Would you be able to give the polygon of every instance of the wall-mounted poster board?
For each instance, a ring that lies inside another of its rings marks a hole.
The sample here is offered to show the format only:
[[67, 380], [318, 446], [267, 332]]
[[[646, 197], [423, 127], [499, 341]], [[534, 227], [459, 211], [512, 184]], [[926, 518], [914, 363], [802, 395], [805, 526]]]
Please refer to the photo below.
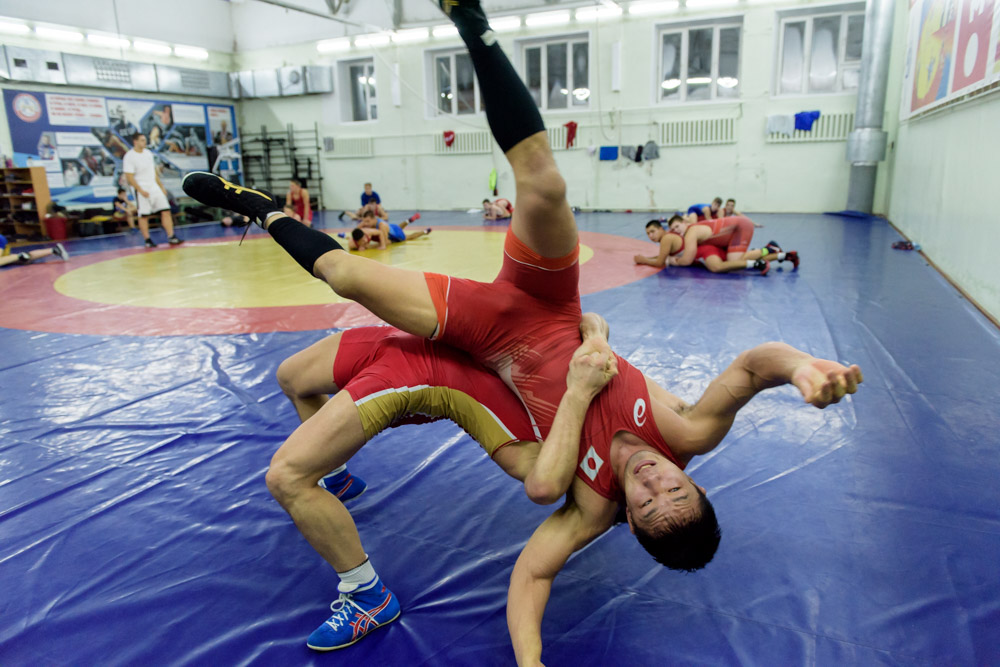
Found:
[[146, 135], [160, 171], [161, 180], [167, 189], [180, 196], [180, 180], [186, 172], [197, 170], [213, 170], [236, 182], [242, 182], [239, 146], [233, 106], [160, 100], [149, 100], [5, 89], [4, 95], [16, 166], [45, 166], [52, 200], [66, 207], [108, 203], [115, 197], [119, 186], [127, 187], [121, 172], [122, 159], [131, 146], [134, 134], [140, 132]]

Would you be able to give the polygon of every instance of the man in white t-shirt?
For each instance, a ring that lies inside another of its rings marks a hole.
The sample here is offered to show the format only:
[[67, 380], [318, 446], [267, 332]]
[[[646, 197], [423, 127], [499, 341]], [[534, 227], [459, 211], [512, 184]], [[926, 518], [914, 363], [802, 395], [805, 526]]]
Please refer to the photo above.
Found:
[[173, 222], [166, 192], [157, 172], [152, 151], [146, 150], [147, 140], [145, 134], [135, 134], [133, 140], [133, 148], [126, 153], [123, 159], [123, 172], [129, 184], [136, 192], [139, 227], [145, 241], [146, 247], [156, 247], [156, 243], [150, 238], [148, 218], [150, 214], [159, 213], [161, 218], [161, 224], [168, 237], [168, 241], [172, 246], [184, 242], [174, 234]]

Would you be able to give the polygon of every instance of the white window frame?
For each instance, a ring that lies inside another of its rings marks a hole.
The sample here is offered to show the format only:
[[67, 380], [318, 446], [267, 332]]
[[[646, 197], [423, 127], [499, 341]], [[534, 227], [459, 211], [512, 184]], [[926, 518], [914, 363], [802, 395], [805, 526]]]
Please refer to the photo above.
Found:
[[[345, 91], [341, 106], [343, 123], [355, 124], [360, 123], [373, 123], [378, 122], [377, 111], [379, 97], [378, 92], [374, 56], [338, 61], [341, 83], [340, 90]], [[355, 83], [352, 79], [351, 68], [359, 65], [365, 66], [366, 76], [370, 78], [376, 78], [375, 91], [374, 97], [370, 99], [365, 94], [365, 101], [366, 119], [354, 120], [354, 107]], [[372, 107], [375, 107], [375, 118], [372, 118]]]
[[[458, 48], [430, 51], [426, 51], [427, 59], [427, 65], [428, 99], [433, 100], [434, 104], [427, 110], [431, 117], [438, 116], [472, 116], [479, 115], [484, 112], [483, 102], [477, 74], [473, 71], [474, 94], [475, 98], [474, 113], [468, 114], [458, 114], [458, 103], [456, 77], [456, 56], [468, 53], [467, 49]], [[438, 58], [449, 57], [452, 94], [451, 103], [451, 111], [443, 111], [437, 103], [442, 93], [438, 86], [437, 65]]]
[[[857, 88], [844, 88], [844, 72], [850, 70], [860, 71], [861, 59], [847, 61], [846, 53], [849, 19], [855, 16], [865, 17], [865, 4], [853, 4], [848, 5], [782, 12], [777, 14], [777, 52], [774, 65], [773, 92], [772, 97], [784, 97], [844, 95], [856, 95]], [[812, 40], [815, 20], [832, 17], [840, 17], [837, 50], [837, 72], [835, 89], [830, 91], [809, 91], [809, 76], [812, 63]], [[802, 71], [800, 84], [802, 90], [791, 92], [781, 92], [784, 58], [786, 24], [804, 22]]]
[[[741, 73], [744, 48], [743, 21], [741, 16], [715, 18], [709, 20], [666, 23], [657, 25], [655, 31], [657, 62], [655, 70], [656, 76], [653, 93], [655, 103], [659, 105], [722, 103], [731, 103], [739, 101], [742, 96], [742, 78]], [[704, 99], [688, 99], [688, 88], [689, 38], [691, 30], [701, 30], [713, 28], [710, 98]], [[719, 65], [721, 42], [721, 30], [737, 28], [739, 32], [739, 48], [737, 72], [738, 86], [738, 94], [729, 98], [718, 96]], [[681, 33], [681, 44], [679, 76], [680, 80], [680, 95], [678, 99], [664, 99], [661, 91], [664, 80], [663, 63], [663, 40], [666, 35]]]
[[[589, 33], [574, 33], [570, 34], [520, 40], [517, 43], [521, 77], [527, 87], [528, 83], [527, 60], [527, 49], [540, 48], [541, 90], [539, 109], [547, 113], [570, 113], [590, 109], [590, 101], [595, 93], [590, 83], [595, 64], [593, 59]], [[566, 108], [548, 108], [548, 89], [547, 45], [565, 44], [567, 48], [567, 78], [571, 80], [567, 82], [568, 97]], [[578, 44], [585, 44], [587, 48], [587, 81], [581, 85], [573, 79], [575, 75], [573, 65], [573, 47]], [[574, 104], [572, 100], [573, 91], [584, 87], [589, 92], [585, 104]]]

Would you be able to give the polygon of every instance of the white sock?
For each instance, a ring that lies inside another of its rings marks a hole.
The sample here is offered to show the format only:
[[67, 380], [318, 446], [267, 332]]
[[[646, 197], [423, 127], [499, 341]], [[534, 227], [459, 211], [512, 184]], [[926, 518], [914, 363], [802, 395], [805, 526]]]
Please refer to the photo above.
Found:
[[746, 260], [746, 267], [747, 269], [754, 268], [756, 261], [757, 260]]
[[342, 573], [338, 572], [341, 581], [338, 587], [338, 591], [344, 593], [349, 593], [367, 584], [372, 584], [378, 575], [371, 564], [370, 559], [366, 556], [366, 560], [361, 565], [357, 567]]
[[786, 253], [784, 252], [780, 252], [776, 253], [776, 258], [778, 261], [782, 261], [786, 258]]
[[344, 464], [339, 467], [331, 471], [328, 475], [334, 475], [346, 470], [346, 464]]

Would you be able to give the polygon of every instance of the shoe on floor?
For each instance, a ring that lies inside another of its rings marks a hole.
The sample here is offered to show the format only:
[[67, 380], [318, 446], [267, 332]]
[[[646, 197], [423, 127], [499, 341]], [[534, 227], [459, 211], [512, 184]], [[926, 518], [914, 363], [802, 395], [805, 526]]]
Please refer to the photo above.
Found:
[[179, 238], [175, 235], [172, 236], [168, 238], [168, 243], [171, 245], [177, 245], [181, 244], [185, 241], [184, 240]]
[[69, 254], [61, 243], [56, 243], [53, 249], [53, 254], [58, 256], [64, 261], [69, 260]]
[[331, 604], [332, 616], [312, 633], [307, 640], [307, 647], [319, 651], [329, 651], [349, 646], [363, 638], [368, 633], [397, 619], [401, 612], [398, 601], [377, 576], [368, 584], [355, 588], [342, 583], [338, 586], [339, 598]]
[[153, 248], [157, 247], [157, 245], [151, 238], [147, 238], [144, 242], [145, 247], [149, 248]]
[[357, 497], [364, 493], [367, 487], [366, 481], [352, 474], [346, 469], [337, 473], [328, 475], [319, 481], [319, 486], [325, 488], [343, 502]]

